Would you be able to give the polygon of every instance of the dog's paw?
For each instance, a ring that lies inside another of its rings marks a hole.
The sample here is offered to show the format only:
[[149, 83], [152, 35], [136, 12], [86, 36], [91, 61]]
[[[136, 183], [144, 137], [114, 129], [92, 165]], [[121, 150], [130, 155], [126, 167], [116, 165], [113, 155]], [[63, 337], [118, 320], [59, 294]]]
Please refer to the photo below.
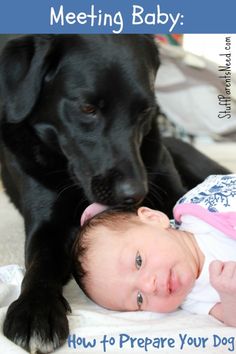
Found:
[[32, 354], [41, 353], [50, 353], [63, 344], [67, 339], [69, 332], [68, 321], [66, 316], [66, 312], [70, 311], [70, 307], [66, 300], [61, 295], [54, 296], [44, 293], [36, 294], [34, 291], [34, 294], [26, 295], [22, 295], [14, 302], [9, 307], [3, 327], [3, 331], [4, 335], [15, 343], [28, 351]]

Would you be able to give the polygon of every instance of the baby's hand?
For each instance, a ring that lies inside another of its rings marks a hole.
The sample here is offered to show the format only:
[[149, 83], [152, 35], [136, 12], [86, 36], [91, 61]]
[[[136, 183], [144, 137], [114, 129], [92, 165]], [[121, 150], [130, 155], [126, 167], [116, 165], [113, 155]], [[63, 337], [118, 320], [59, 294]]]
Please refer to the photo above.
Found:
[[225, 262], [219, 261], [212, 261], [209, 267], [210, 282], [211, 284], [219, 294], [221, 300], [222, 312], [222, 320], [228, 325], [236, 327], [236, 262], [232, 261]]
[[210, 267], [209, 265], [210, 281], [211, 285], [215, 288], [220, 295], [221, 296], [225, 296], [229, 295], [230, 296], [235, 297], [236, 293], [236, 262], [232, 261], [224, 262], [216, 260], [216, 261], [211, 262]]

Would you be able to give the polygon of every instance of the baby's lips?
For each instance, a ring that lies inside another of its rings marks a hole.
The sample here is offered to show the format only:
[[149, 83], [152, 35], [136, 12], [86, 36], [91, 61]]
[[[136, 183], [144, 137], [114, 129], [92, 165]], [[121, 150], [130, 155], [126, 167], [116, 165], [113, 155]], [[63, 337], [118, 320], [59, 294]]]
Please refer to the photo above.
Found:
[[104, 205], [97, 203], [92, 203], [85, 209], [81, 217], [80, 223], [82, 227], [83, 225], [86, 221], [90, 219], [96, 215], [109, 208], [105, 205]]

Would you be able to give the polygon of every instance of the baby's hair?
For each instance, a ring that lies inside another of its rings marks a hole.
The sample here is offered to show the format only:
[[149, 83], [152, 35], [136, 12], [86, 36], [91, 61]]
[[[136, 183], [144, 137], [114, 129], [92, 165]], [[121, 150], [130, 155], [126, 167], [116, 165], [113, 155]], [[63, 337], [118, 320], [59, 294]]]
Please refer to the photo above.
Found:
[[[86, 286], [86, 282], [88, 279], [89, 275], [84, 264], [85, 263], [85, 259], [93, 243], [94, 238], [93, 235], [93, 230], [95, 231], [97, 227], [102, 226], [107, 228], [114, 232], [119, 233], [126, 232], [130, 226], [139, 224], [138, 220], [135, 216], [137, 215], [135, 210], [125, 210], [110, 209], [98, 214], [84, 223], [79, 232], [74, 243], [72, 251], [73, 265], [73, 275], [75, 279], [79, 286], [86, 295], [90, 297], [87, 291]], [[99, 238], [99, 235], [95, 236]]]

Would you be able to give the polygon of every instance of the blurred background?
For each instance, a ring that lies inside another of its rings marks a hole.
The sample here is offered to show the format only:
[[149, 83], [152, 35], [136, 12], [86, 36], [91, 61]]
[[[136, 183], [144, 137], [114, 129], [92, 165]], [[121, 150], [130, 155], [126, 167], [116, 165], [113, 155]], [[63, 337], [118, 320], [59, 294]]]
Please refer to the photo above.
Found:
[[[186, 34], [182, 35], [174, 34], [172, 35], [156, 35], [160, 50], [162, 64], [156, 78], [156, 95], [163, 114], [159, 117], [162, 135], [175, 136], [191, 143], [200, 150], [236, 173], [236, 34]], [[220, 105], [219, 96], [227, 99], [220, 102], [228, 105]]]

